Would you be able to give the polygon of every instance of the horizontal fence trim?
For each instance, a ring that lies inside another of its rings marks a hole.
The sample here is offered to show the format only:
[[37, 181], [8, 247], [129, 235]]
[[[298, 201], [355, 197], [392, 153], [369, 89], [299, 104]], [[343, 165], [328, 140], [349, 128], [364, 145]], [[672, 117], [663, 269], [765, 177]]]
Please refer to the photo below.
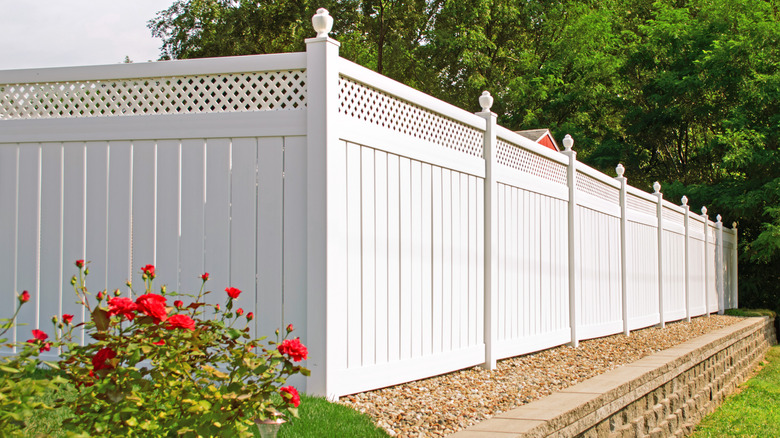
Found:
[[588, 193], [578, 191], [576, 196], [577, 198], [577, 205], [611, 216], [619, 218], [621, 216], [620, 205], [610, 203], [599, 197], [594, 196]]
[[0, 120], [0, 143], [19, 143], [60, 141], [64, 142], [77, 141], [113, 141], [118, 140], [204, 138], [284, 136], [299, 136], [306, 135], [306, 110], [301, 110], [199, 114], [140, 115], [131, 117], [71, 118], [10, 120]]
[[581, 340], [590, 339], [613, 335], [623, 331], [623, 324], [622, 320], [617, 320], [598, 324], [586, 325], [578, 325], [578, 335]]
[[514, 169], [496, 163], [493, 170], [497, 184], [504, 184], [532, 192], [562, 200], [568, 201], [568, 188], [530, 174], [521, 173]]
[[675, 204], [664, 199], [662, 202], [663, 207], [675, 213], [677, 213], [683, 216], [684, 216], [685, 212], [685, 211], [684, 207]]
[[569, 162], [568, 158], [559, 152], [554, 151], [515, 132], [501, 126], [496, 126], [497, 140], [502, 140], [513, 145], [524, 149], [565, 166], [567, 166]]
[[412, 381], [450, 372], [454, 370], [466, 368], [483, 363], [485, 356], [484, 345], [478, 345], [449, 352], [403, 360], [396, 362], [343, 370], [333, 370], [331, 376], [335, 381], [341, 395], [352, 394]]
[[669, 221], [663, 221], [663, 227], [664, 231], [668, 231], [668, 232], [684, 236], [685, 234], [685, 229], [684, 225], [676, 224]]
[[518, 339], [499, 340], [495, 341], [496, 358], [507, 358], [543, 350], [557, 345], [561, 345], [570, 342], [571, 338], [571, 333], [570, 326], [566, 328], [551, 332], [533, 335]]
[[407, 102], [469, 126], [484, 131], [485, 127], [485, 120], [481, 117], [428, 95], [403, 84], [343, 58], [339, 58], [339, 68], [340, 74], [356, 81]]
[[271, 54], [167, 61], [89, 66], [10, 70], [0, 71], [0, 87], [4, 84], [22, 84], [123, 79], [140, 79], [158, 77], [167, 77], [187, 75], [222, 74], [297, 69], [306, 69], [306, 52]]
[[347, 117], [343, 115], [337, 116], [339, 126], [345, 126], [338, 134], [341, 139], [348, 142], [362, 145], [386, 152], [454, 170], [460, 172], [484, 178], [485, 172], [484, 159], [458, 152], [454, 150], [398, 132], [386, 129], [368, 122]]
[[626, 213], [627, 220], [630, 222], [637, 223], [654, 227], [657, 227], [658, 223], [657, 216], [653, 215], [653, 216], [635, 211], [628, 209], [627, 208]]
[[628, 185], [627, 184], [626, 189], [628, 195], [632, 195], [643, 200], [653, 204], [653, 208], [655, 212], [655, 205], [657, 205], [657, 198], [653, 195], [635, 187]]
[[652, 326], [658, 324], [660, 320], [660, 314], [657, 312], [651, 314], [629, 318], [629, 321], [628, 325], [630, 330], [635, 330]]
[[576, 161], [576, 168], [577, 172], [584, 174], [593, 178], [619, 191], [620, 189], [620, 182], [613, 178], [608, 176], [580, 161]]

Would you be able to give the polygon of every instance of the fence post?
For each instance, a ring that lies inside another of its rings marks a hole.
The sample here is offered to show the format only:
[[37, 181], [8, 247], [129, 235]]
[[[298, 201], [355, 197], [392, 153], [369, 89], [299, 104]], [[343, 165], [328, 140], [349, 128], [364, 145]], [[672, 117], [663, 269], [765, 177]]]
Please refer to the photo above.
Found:
[[335, 123], [338, 105], [338, 60], [340, 43], [328, 37], [333, 21], [327, 10], [320, 8], [312, 19], [312, 25], [317, 33], [316, 37], [305, 40], [307, 56], [307, 218], [306, 234], [307, 244], [307, 344], [310, 353], [307, 366], [311, 371], [306, 392], [333, 398], [337, 390], [330, 378], [339, 357], [345, 357], [346, 352], [344, 339], [339, 339], [341, 330], [335, 328], [343, 321], [342, 308], [336, 306], [334, 297], [328, 294], [338, 294], [346, 290], [346, 277], [341, 268], [346, 262], [346, 233], [344, 213], [346, 209], [345, 159], [338, 155], [336, 148], [338, 141]]
[[684, 274], [685, 278], [684, 283], [685, 302], [686, 312], [686, 322], [691, 322], [690, 289], [690, 270], [689, 247], [690, 232], [689, 229], [689, 221], [690, 207], [688, 204], [688, 198], [684, 195], [681, 199], [682, 205], [685, 211], [684, 216], [685, 239], [684, 252], [685, 263], [684, 264]]
[[476, 113], [486, 120], [483, 148], [483, 156], [485, 163], [484, 203], [484, 327], [485, 359], [483, 367], [490, 370], [495, 369], [497, 360], [494, 350], [497, 320], [496, 277], [496, 269], [497, 265], [493, 262], [496, 258], [498, 228], [494, 222], [495, 218], [494, 209], [497, 205], [496, 199], [497, 193], [496, 186], [496, 179], [493, 172], [496, 158], [496, 135], [497, 115], [489, 110], [493, 103], [493, 99], [488, 91], [484, 91], [478, 100], [483, 111]]
[[616, 171], [617, 176], [615, 179], [620, 182], [620, 207], [621, 211], [620, 240], [621, 246], [620, 250], [621, 270], [621, 293], [622, 307], [623, 329], [624, 335], [628, 336], [630, 333], [629, 326], [628, 305], [627, 298], [628, 294], [627, 289], [627, 248], [626, 239], [627, 227], [626, 204], [627, 179], [624, 175], [625, 169], [622, 164], [618, 164]]
[[579, 226], [576, 197], [576, 152], [572, 148], [574, 141], [568, 133], [563, 140], [565, 150], [561, 152], [569, 158], [569, 163], [567, 169], [567, 181], [569, 190], [568, 207], [568, 245], [569, 291], [569, 314], [571, 334], [570, 346], [577, 347], [579, 343], [577, 332], [578, 285], [576, 279], [577, 269], [579, 265], [579, 237], [577, 231]]
[[654, 194], [657, 198], [657, 229], [658, 251], [658, 256], [659, 304], [659, 314], [660, 320], [658, 327], [665, 328], [664, 301], [663, 272], [663, 202], [662, 193], [660, 192], [661, 186], [657, 181], [653, 184]]
[[709, 295], [708, 291], [709, 285], [709, 279], [708, 275], [709, 267], [709, 223], [706, 206], [703, 206], [701, 210], [704, 221], [704, 291], [705, 313], [706, 316], [710, 317], [709, 302]]
[[725, 289], [724, 272], [723, 229], [722, 218], [719, 213], [716, 217], [716, 226], [717, 230], [716, 241], [716, 283], [718, 294], [718, 314], [723, 315], [725, 308]]
[[732, 267], [733, 271], [731, 276], [732, 280], [731, 291], [733, 308], [739, 308], [738, 305], [738, 235], [737, 222], [732, 222], [732, 229], [734, 237], [733, 248], [731, 256], [732, 258]]

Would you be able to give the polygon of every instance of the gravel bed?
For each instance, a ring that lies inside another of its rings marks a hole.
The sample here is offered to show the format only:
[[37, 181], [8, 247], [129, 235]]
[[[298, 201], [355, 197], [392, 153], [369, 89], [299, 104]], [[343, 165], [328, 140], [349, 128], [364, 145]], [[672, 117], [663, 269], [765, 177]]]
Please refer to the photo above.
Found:
[[579, 347], [560, 346], [536, 353], [500, 360], [495, 371], [487, 371], [478, 366], [426, 379], [372, 391], [341, 397], [340, 402], [370, 416], [392, 436], [411, 437], [445, 436], [499, 414], [648, 355], [740, 321], [738, 317], [713, 315], [694, 319], [690, 322], [668, 323], [665, 329], [649, 328], [632, 332], [630, 336], [616, 335], [604, 338], [582, 341]]

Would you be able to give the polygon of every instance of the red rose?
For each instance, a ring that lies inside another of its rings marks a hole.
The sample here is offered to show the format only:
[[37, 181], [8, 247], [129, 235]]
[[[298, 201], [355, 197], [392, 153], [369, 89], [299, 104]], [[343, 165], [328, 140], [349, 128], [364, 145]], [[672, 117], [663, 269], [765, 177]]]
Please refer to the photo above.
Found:
[[108, 347], [104, 347], [96, 353], [92, 360], [93, 368], [95, 372], [102, 369], [113, 369], [114, 367], [109, 361], [117, 356], [117, 353]]
[[137, 310], [153, 318], [155, 323], [166, 320], [167, 316], [166, 301], [165, 297], [150, 293], [139, 296], [136, 301]]
[[33, 340], [28, 341], [28, 342], [37, 340], [41, 340], [42, 341], [47, 339], [48, 335], [44, 332], [40, 330], [36, 329], [32, 329], [32, 333], [35, 339]]
[[76, 260], [75, 265], [79, 268], [83, 268], [85, 264], [85, 261], [82, 259], [78, 260]]
[[236, 315], [238, 316], [242, 316], [244, 314], [244, 310], [241, 308], [240, 308], [236, 310]]
[[154, 342], [152, 343], [155, 345], [159, 345], [157, 346], [165, 345], [165, 341], [162, 339], [158, 340], [160, 341]]
[[130, 298], [124, 297], [115, 297], [109, 299], [109, 307], [108, 316], [121, 315], [129, 320], [133, 320], [135, 316], [135, 312], [138, 311], [138, 307]]
[[34, 339], [27, 340], [27, 342], [39, 345], [39, 352], [50, 351], [50, 343], [44, 341], [49, 337], [46, 333], [42, 331], [37, 329], [33, 329], [32, 332]]
[[280, 394], [287, 403], [291, 404], [295, 407], [298, 407], [300, 403], [300, 397], [298, 392], [295, 387], [290, 386], [280, 388]]
[[20, 296], [19, 299], [21, 303], [25, 303], [29, 301], [30, 299], [30, 295], [28, 291], [26, 290], [24, 290]]
[[206, 272], [199, 277], [205, 282], [206, 281], [208, 281], [209, 277], [209, 273], [207, 272]]
[[293, 324], [289, 324], [286, 328], [287, 333], [289, 333], [293, 331], [294, 329]]
[[167, 324], [166, 328], [169, 330], [176, 328], [181, 328], [190, 330], [194, 330], [195, 323], [189, 316], [181, 314], [173, 315], [166, 320]]
[[233, 287], [229, 287], [225, 289], [225, 291], [231, 299], [237, 299], [241, 292], [242, 291], [238, 289]]
[[301, 343], [299, 337], [291, 340], [289, 339], [283, 341], [277, 348], [280, 353], [288, 355], [292, 357], [293, 361], [297, 362], [308, 358], [308, 353], [307, 348]]
[[247, 313], [246, 317], [248, 321], [250, 321], [254, 319], [254, 315], [253, 312], [248, 312], [250, 313]]
[[104, 292], [103, 291], [99, 291], [96, 296], [96, 297], [98, 300], [102, 300], [104, 296]]
[[66, 324], [71, 324], [74, 315], [68, 314], [63, 314], [62, 317], [63, 322]]
[[174, 302], [174, 306], [177, 308], [179, 308], [183, 307], [183, 301], [179, 300], [175, 300]]
[[141, 268], [142, 272], [148, 276], [152, 279], [156, 278], [155, 277], [155, 269], [154, 265], [149, 264]]

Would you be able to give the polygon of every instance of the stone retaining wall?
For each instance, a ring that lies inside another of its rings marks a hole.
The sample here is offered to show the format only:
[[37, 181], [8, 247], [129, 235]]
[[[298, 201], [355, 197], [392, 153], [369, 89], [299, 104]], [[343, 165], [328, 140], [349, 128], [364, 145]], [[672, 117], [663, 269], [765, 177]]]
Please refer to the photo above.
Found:
[[598, 376], [537, 401], [506, 412], [454, 435], [459, 438], [484, 438], [489, 436], [538, 437], [554, 436], [561, 437], [581, 436], [590, 437], [659, 437], [688, 435], [703, 416], [713, 411], [729, 393], [749, 377], [770, 346], [777, 342], [773, 321], [765, 317], [747, 319], [731, 326], [721, 329]]

